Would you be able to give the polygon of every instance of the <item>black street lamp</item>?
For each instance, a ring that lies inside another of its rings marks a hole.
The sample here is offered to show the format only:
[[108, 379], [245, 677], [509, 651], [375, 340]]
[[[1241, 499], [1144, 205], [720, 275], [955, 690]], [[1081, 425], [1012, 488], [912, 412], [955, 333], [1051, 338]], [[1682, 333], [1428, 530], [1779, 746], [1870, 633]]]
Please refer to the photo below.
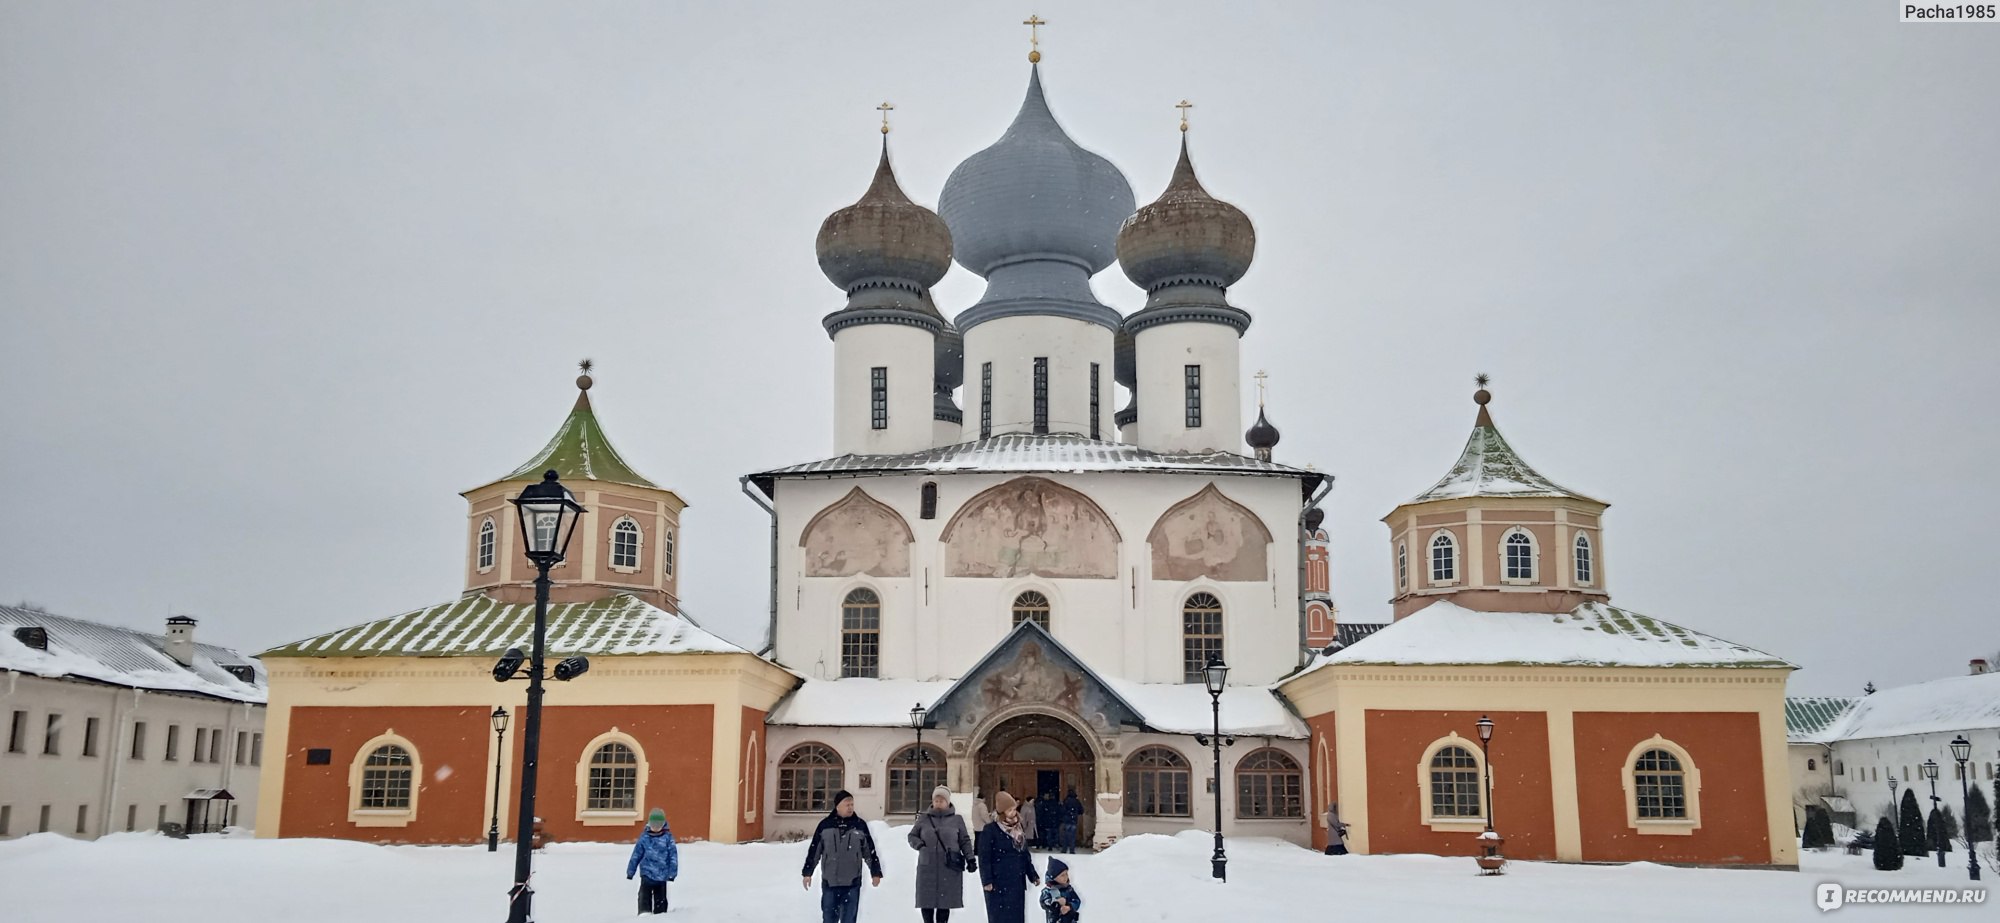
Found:
[[917, 703], [909, 712], [909, 720], [916, 733], [916, 760], [918, 767], [911, 787], [915, 792], [913, 813], [922, 814], [929, 803], [927, 792], [923, 790], [924, 770], [928, 762], [928, 755], [923, 745], [922, 732], [927, 721], [927, 711], [921, 703]]
[[1226, 882], [1226, 858], [1222, 828], [1223, 823], [1222, 792], [1223, 779], [1221, 771], [1220, 750], [1222, 746], [1235, 744], [1233, 736], [1226, 737], [1220, 733], [1220, 696], [1224, 689], [1229, 668], [1218, 656], [1209, 659], [1203, 671], [1204, 683], [1212, 699], [1213, 733], [1209, 735], [1196, 735], [1197, 743], [1213, 748], [1213, 787], [1215, 815], [1214, 852], [1212, 858], [1212, 875], [1215, 879]]
[[497, 851], [499, 837], [497, 812], [500, 799], [502, 762], [504, 755], [504, 735], [509, 723], [510, 717], [504, 706], [496, 706], [490, 718], [496, 737], [496, 756], [493, 789], [492, 819], [489, 826], [488, 841], [489, 852]]
[[[1933, 814], [1938, 814], [1941, 800], [1936, 793], [1936, 782], [1938, 778], [1939, 767], [1935, 760], [1928, 759], [1919, 766], [1920, 773], [1930, 784], [1931, 792], [1930, 799], [1933, 803]], [[1946, 867], [1945, 849], [1946, 841], [1941, 815], [1935, 826], [1935, 839], [1931, 845], [1937, 854], [1939, 868]]]
[[1486, 796], [1486, 821], [1485, 830], [1489, 833], [1493, 832], [1492, 776], [1490, 763], [1489, 744], [1496, 725], [1488, 716], [1483, 715], [1476, 723], [1477, 733], [1482, 751], [1482, 761], [1485, 778]]
[[[525, 671], [519, 649], [510, 649], [493, 670], [495, 679], [502, 682], [524, 674], [529, 681], [523, 742], [524, 751], [517, 830], [514, 882], [509, 892], [509, 923], [530, 923], [532, 899], [531, 875], [547, 613], [550, 590], [549, 570], [564, 559], [581, 514], [587, 511], [558, 480], [557, 472], [549, 469], [541, 482], [527, 487], [512, 501], [518, 508], [526, 557], [536, 566], [534, 631]], [[554, 672], [557, 679], [568, 680], [582, 674], [589, 666], [582, 657], [565, 659]]]
[[[1971, 819], [1969, 801], [1969, 789], [1967, 765], [1971, 752], [1971, 744], [1962, 734], [1952, 740], [1949, 745], [1952, 754], [1958, 765], [1962, 791], [1962, 816], [1966, 818], [1965, 823], [1969, 835]], [[1968, 858], [1968, 868], [1970, 879], [1976, 881], [1980, 879], [1977, 845], [1968, 834], [1966, 838]]]

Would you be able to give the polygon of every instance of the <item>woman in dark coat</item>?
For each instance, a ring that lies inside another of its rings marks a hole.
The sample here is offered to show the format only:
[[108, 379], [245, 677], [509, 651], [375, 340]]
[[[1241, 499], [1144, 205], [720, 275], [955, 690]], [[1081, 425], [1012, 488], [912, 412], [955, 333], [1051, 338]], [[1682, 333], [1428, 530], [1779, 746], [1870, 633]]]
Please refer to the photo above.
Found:
[[1024, 923], [1026, 883], [1040, 884], [1040, 878], [1034, 868], [1032, 856], [1026, 845], [1026, 835], [1016, 803], [1009, 794], [1002, 792], [995, 798], [996, 817], [980, 833], [977, 858], [989, 923]]
[[915, 880], [915, 907], [920, 910], [925, 923], [948, 923], [951, 910], [963, 907], [962, 882], [968, 865], [976, 866], [972, 843], [963, 818], [955, 813], [948, 788], [942, 785], [934, 789], [931, 808], [918, 816], [908, 835], [908, 842], [918, 852]]

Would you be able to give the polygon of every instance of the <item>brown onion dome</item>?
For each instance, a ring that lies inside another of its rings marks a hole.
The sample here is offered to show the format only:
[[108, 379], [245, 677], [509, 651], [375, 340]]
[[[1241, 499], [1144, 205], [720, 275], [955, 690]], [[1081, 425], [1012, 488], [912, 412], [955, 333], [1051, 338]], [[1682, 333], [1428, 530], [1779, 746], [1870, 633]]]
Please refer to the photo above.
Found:
[[927, 289], [940, 281], [951, 265], [952, 239], [944, 220], [934, 212], [911, 201], [899, 187], [889, 161], [885, 142], [874, 180], [860, 200], [829, 215], [822, 224], [816, 240], [817, 257], [823, 273], [846, 293], [869, 280], [900, 281]]
[[1263, 450], [1270, 450], [1278, 444], [1281, 438], [1278, 429], [1269, 421], [1263, 408], [1260, 407], [1257, 419], [1245, 434], [1246, 443], [1254, 449]]
[[1165, 191], [1158, 200], [1142, 207], [1126, 220], [1117, 238], [1117, 255], [1124, 272], [1133, 282], [1149, 292], [1169, 283], [1194, 282], [1226, 288], [1242, 277], [1253, 260], [1256, 232], [1243, 211], [1210, 195], [1197, 180], [1183, 134], [1179, 161]]

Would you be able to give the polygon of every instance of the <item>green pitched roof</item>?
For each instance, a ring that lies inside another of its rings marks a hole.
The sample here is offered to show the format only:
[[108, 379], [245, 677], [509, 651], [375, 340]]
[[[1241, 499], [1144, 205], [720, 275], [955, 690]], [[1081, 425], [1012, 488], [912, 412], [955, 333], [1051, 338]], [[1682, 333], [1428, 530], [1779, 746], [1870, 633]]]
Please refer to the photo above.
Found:
[[1829, 726], [1861, 700], [1853, 697], [1820, 697], [1787, 697], [1785, 714], [1788, 739], [1795, 742], [1809, 740]]
[[553, 469], [563, 481], [593, 480], [652, 488], [659, 487], [632, 469], [614, 449], [597, 420], [586, 392], [580, 393], [572, 410], [554, 437], [537, 455], [501, 480], [539, 479], [544, 471]]
[[[440, 657], [497, 656], [511, 647], [531, 647], [534, 607], [531, 603], [506, 603], [478, 593], [451, 601], [292, 642], [264, 652], [261, 657]], [[549, 656], [696, 653], [744, 653], [743, 649], [706, 631], [684, 616], [668, 612], [628, 594], [593, 601], [550, 605], [547, 614], [546, 643]]]
[[1597, 501], [1558, 485], [1529, 466], [1503, 437], [1493, 423], [1485, 405], [1481, 403], [1475, 427], [1456, 463], [1440, 481], [1408, 503], [1416, 503], [1466, 497], [1505, 497], [1572, 498]]

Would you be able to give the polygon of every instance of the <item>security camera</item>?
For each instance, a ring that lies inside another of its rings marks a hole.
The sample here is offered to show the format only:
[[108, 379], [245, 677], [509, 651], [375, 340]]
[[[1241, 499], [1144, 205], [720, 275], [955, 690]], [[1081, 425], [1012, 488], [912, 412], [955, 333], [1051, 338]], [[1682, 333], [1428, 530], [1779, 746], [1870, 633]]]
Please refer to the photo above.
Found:
[[492, 675], [497, 682], [504, 682], [514, 677], [518, 674], [526, 656], [519, 648], [509, 648], [493, 668]]
[[559, 681], [570, 681], [582, 675], [588, 671], [590, 665], [586, 657], [580, 656], [574, 656], [563, 660], [556, 665], [553, 672], [553, 677]]

